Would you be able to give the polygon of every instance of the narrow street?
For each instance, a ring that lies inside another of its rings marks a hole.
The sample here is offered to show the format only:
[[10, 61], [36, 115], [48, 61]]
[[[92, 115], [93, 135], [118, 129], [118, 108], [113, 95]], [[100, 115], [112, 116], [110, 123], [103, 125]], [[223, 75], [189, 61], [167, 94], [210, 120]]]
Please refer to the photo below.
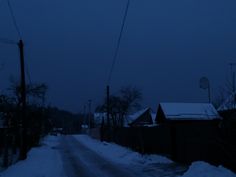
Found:
[[72, 136], [61, 136], [60, 140], [60, 144], [57, 148], [59, 149], [62, 159], [65, 172], [68, 177], [95, 177], [93, 176], [100, 177], [137, 177], [135, 176], [144, 177], [172, 177], [180, 175], [187, 169], [183, 167], [173, 163], [169, 164], [153, 164], [148, 166], [142, 165], [128, 165], [118, 164], [110, 161], [101, 156], [95, 152], [89, 149], [77, 140]]

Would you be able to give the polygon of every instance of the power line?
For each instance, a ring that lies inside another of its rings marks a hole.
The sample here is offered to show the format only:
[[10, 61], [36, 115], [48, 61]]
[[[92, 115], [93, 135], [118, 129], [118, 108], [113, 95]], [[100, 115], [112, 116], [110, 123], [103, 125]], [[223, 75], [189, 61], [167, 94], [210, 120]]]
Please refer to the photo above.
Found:
[[0, 38], [0, 43], [6, 44], [17, 45], [17, 42], [13, 40], [5, 38]]
[[124, 29], [125, 24], [127, 16], [130, 3], [130, 0], [127, 0], [127, 2], [124, 16], [123, 17], [122, 24], [119, 35], [116, 48], [115, 51], [112, 63], [110, 71], [108, 78], [108, 82], [107, 84], [109, 85], [111, 78], [114, 68], [117, 58], [120, 46], [122, 36]]
[[19, 28], [17, 24], [16, 18], [15, 18], [11, 4], [10, 5], [10, 0], [7, 0], [8, 5], [11, 16], [16, 30], [20, 39], [22, 39], [22, 38]]
[[0, 2], [0, 8], [3, 3], [5, 1], [3, 0], [1, 1]]

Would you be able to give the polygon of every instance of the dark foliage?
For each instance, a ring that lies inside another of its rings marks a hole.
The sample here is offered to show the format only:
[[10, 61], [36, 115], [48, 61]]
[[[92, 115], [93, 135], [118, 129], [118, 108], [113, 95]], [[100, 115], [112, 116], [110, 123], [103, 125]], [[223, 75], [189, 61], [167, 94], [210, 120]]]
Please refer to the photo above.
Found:
[[48, 107], [47, 109], [46, 107], [47, 117], [49, 122], [52, 129], [61, 129], [62, 132], [60, 133], [69, 134], [80, 133], [83, 119], [83, 115], [81, 114], [74, 114], [70, 112], [63, 110], [61, 110], [55, 107]]
[[[109, 103], [110, 117], [112, 121], [112, 126], [115, 127], [119, 127], [123, 126], [124, 118], [128, 113], [138, 110], [141, 106], [140, 103], [142, 99], [142, 95], [141, 91], [134, 87], [133, 87], [127, 86], [129, 87], [124, 87], [119, 91], [118, 95], [110, 95]], [[99, 105], [96, 109], [97, 112], [107, 112], [107, 99], [104, 104], [100, 106]]]
[[[48, 91], [48, 86], [44, 83], [36, 83], [34, 84], [27, 84], [26, 87], [27, 104], [30, 105], [44, 105], [46, 97], [47, 89]], [[15, 81], [11, 81], [11, 84], [9, 89], [11, 92], [13, 97], [17, 104], [20, 104], [21, 102], [21, 91], [20, 84]]]
[[[13, 163], [15, 158], [19, 157], [19, 151], [22, 146], [22, 139], [23, 135], [22, 133], [23, 129], [22, 122], [22, 112], [20, 90], [20, 86], [13, 81], [10, 88], [11, 94], [7, 95], [0, 95], [0, 137], [4, 140], [0, 142], [0, 154], [3, 158], [3, 162], [0, 162], [0, 166], [6, 167]], [[27, 94], [26, 92], [27, 99], [27, 103], [25, 117], [25, 122], [24, 129], [26, 133], [25, 138], [25, 146], [28, 151], [31, 147], [39, 145], [40, 139], [46, 134], [50, 131], [49, 123], [48, 121], [47, 114], [43, 106], [44, 104], [47, 87], [45, 84], [33, 84], [31, 85], [27, 85]]]

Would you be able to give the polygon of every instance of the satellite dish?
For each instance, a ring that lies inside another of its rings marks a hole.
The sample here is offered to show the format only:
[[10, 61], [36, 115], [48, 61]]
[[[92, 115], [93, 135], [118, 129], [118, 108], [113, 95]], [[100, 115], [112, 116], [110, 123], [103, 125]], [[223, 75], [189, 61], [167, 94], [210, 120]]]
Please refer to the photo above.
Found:
[[209, 81], [207, 77], [204, 77], [200, 78], [200, 83], [199, 81], [200, 87], [200, 88], [205, 89], [209, 88]]

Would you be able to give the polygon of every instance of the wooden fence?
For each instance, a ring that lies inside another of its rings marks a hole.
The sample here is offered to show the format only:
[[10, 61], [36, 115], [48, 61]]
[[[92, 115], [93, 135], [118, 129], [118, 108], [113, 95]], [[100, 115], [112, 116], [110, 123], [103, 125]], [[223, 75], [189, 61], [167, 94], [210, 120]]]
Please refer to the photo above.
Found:
[[174, 160], [183, 163], [189, 163], [200, 160], [208, 162], [212, 164], [219, 165], [223, 165], [235, 171], [236, 171], [236, 150], [235, 146], [230, 144], [222, 138], [221, 130], [218, 124], [216, 123], [201, 122], [197, 123], [185, 123], [181, 123], [165, 124], [154, 127], [135, 127], [123, 128], [109, 129], [106, 127], [101, 131], [103, 140], [112, 141], [123, 146], [125, 146], [144, 154], [148, 154], [152, 153], [165, 155]]

